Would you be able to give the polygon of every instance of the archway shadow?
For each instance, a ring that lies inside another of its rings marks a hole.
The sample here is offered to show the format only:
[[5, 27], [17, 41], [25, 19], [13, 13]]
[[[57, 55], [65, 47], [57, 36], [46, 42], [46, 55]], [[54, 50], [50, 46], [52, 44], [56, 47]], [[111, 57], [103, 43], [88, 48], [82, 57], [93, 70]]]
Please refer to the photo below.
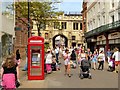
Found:
[[57, 36], [59, 36], [65, 39], [65, 43], [64, 41], [65, 45], [65, 47], [68, 47], [68, 39], [65, 35], [61, 34], [58, 34], [54, 36], [52, 40], [53, 42], [53, 48], [55, 48], [55, 40]]

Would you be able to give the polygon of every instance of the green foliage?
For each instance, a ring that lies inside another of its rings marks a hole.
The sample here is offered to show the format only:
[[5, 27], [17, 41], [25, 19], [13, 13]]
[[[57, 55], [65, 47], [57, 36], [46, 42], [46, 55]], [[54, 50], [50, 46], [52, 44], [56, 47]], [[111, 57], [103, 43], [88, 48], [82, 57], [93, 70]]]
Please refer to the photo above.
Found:
[[[43, 2], [45, 1], [39, 2], [29, 2], [29, 6], [30, 14], [29, 14], [31, 19], [36, 21], [38, 32], [38, 37], [40, 34], [41, 24], [44, 24], [49, 23], [53, 20], [48, 20], [48, 18], [54, 18], [59, 15], [63, 14], [63, 12], [58, 12], [54, 10], [58, 9], [54, 6], [54, 4], [59, 3], [61, 3], [57, 0], [51, 0], [51, 2]], [[14, 9], [16, 13], [16, 15], [15, 13], [16, 19], [22, 18], [25, 17], [23, 18], [28, 18], [28, 2], [15, 2], [15, 4], [13, 4], [10, 6], [8, 6], [8, 9]]]
[[45, 43], [44, 46], [45, 44], [45, 49], [44, 47], [46, 53], [49, 46], [49, 43]]

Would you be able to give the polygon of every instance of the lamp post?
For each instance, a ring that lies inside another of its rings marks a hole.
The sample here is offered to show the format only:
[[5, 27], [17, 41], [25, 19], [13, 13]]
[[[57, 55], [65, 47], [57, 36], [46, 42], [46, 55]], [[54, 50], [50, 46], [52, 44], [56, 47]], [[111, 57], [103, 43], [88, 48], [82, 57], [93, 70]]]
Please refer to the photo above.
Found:
[[30, 15], [30, 10], [29, 6], [30, 6], [29, 0], [28, 1], [28, 39], [30, 36], [30, 16], [29, 13]]

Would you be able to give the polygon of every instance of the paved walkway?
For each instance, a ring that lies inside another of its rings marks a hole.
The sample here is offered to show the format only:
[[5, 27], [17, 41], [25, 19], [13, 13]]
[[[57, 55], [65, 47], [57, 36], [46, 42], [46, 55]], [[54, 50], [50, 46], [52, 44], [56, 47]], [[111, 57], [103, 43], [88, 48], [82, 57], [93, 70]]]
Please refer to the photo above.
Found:
[[79, 77], [79, 67], [76, 68], [78, 69], [71, 69], [71, 73], [73, 74], [71, 78], [68, 78], [70, 77], [64, 75], [64, 69], [63, 60], [61, 60], [62, 64], [61, 65], [61, 69], [60, 71], [56, 71], [51, 74], [49, 74], [45, 76], [45, 80], [28, 80], [27, 77], [27, 72], [25, 71], [21, 71], [24, 63], [25, 63], [25, 60], [23, 60], [21, 64], [20, 71], [20, 76], [21, 86], [18, 88], [118, 88], [118, 74], [113, 72], [108, 72], [107, 70], [107, 66], [106, 66], [104, 71], [95, 70], [91, 70], [92, 75], [92, 79], [86, 79], [88, 78], [81, 80]]

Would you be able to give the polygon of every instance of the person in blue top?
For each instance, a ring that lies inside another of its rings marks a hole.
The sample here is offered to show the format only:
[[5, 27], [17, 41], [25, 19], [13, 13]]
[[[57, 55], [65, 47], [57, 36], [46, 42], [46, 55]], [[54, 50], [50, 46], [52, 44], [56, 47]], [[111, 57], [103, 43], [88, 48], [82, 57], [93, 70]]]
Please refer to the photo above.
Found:
[[109, 63], [111, 55], [112, 55], [112, 52], [110, 50], [109, 48], [106, 54], [108, 60], [108, 64]]

